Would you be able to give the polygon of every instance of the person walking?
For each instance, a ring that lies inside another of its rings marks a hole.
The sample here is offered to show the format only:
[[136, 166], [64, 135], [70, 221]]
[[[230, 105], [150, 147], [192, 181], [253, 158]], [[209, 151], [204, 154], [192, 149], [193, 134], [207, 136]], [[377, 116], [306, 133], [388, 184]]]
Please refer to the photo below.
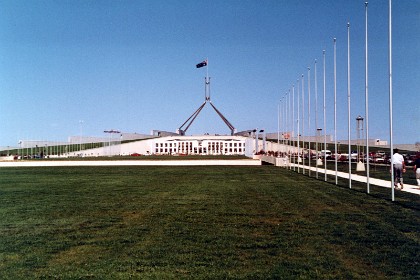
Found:
[[420, 188], [420, 152], [417, 152], [416, 157], [416, 159], [414, 165], [414, 171], [416, 175], [417, 184]]
[[399, 182], [402, 190], [403, 188], [403, 179], [402, 174], [405, 173], [406, 169], [405, 168], [405, 164], [404, 157], [400, 154], [398, 149], [394, 149], [394, 153], [392, 159], [392, 164], [394, 171], [394, 185], [397, 189], [398, 188], [398, 184]]

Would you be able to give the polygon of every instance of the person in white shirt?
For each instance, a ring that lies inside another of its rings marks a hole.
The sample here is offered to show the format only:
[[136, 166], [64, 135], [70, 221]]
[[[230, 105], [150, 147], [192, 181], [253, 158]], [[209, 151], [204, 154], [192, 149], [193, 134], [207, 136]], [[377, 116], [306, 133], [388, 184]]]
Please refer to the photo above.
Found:
[[398, 187], [398, 183], [400, 183], [401, 187], [402, 190], [403, 188], [403, 179], [402, 174], [406, 171], [405, 168], [405, 164], [404, 157], [400, 154], [398, 149], [394, 149], [394, 153], [392, 159], [392, 163], [394, 171], [394, 185], [397, 189]]

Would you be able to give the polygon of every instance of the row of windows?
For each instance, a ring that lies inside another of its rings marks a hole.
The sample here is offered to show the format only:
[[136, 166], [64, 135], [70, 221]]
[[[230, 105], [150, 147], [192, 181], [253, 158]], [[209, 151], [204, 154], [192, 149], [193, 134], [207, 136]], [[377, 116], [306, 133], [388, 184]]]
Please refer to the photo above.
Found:
[[[245, 143], [239, 142], [240, 143], [236, 142], [232, 143], [233, 142], [208, 142], [208, 147], [218, 147], [218, 146], [222, 147], [225, 145], [224, 144], [228, 147], [245, 147]], [[179, 142], [177, 143], [157, 143], [155, 144], [156, 148], [160, 147], [161, 148], [166, 147], [164, 148], [170, 147], [168, 148], [177, 147], [183, 147], [187, 146], [192, 147], [194, 143], [190, 142]]]
[[[195, 148], [187, 151], [182, 149], [182, 150], [177, 151], [177, 149], [171, 148], [157, 148], [155, 149], [155, 153], [168, 153], [187, 152], [192, 153], [193, 151], [196, 155], [197, 153], [201, 154], [205, 154], [207, 153], [207, 149], [205, 148], [201, 148], [197, 149], [195, 146]], [[245, 153], [245, 149], [241, 148], [225, 148], [224, 151], [224, 153]]]

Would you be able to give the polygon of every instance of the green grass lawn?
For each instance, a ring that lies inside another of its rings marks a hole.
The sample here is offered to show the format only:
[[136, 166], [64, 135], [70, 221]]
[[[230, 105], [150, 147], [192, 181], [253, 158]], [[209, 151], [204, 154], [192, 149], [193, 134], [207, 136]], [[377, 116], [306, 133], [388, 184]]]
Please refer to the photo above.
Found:
[[70, 279], [184, 279], [385, 279], [418, 279], [420, 260], [420, 201], [419, 196], [398, 192], [395, 203], [388, 200], [389, 190], [373, 187], [371, 196], [356, 188], [352, 190], [301, 175], [289, 170], [271, 166], [233, 167], [216, 166], [210, 167], [126, 167], [106, 167], [0, 168], [0, 279], [28, 279], [47, 278]]

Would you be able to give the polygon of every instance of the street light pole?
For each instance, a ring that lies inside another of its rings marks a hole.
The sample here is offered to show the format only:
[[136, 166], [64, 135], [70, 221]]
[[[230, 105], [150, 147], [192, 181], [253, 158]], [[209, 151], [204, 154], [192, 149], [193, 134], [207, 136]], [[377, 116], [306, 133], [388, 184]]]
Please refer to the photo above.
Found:
[[111, 145], [111, 138], [113, 141], [112, 137], [113, 139], [112, 135], [115, 134], [120, 134], [121, 132], [117, 130], [112, 129], [110, 130], [105, 130], [104, 133], [108, 133], [109, 135], [109, 149], [108, 147], [109, 152], [109, 156], [112, 156]]
[[82, 149], [82, 139], [83, 131], [82, 126], [84, 121], [82, 120], [79, 121], [80, 127], [80, 135], [79, 148], [80, 152]]

